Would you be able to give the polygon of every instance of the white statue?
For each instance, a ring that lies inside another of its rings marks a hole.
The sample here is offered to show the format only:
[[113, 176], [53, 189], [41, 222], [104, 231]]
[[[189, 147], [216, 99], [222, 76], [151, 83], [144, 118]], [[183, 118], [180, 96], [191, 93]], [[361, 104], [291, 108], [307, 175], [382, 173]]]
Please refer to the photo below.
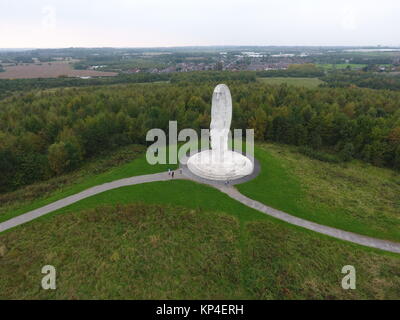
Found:
[[232, 116], [232, 101], [229, 89], [226, 85], [220, 84], [215, 88], [212, 99], [211, 118], [210, 132], [211, 144], [211, 150], [207, 150], [196, 154], [189, 158], [187, 165], [190, 171], [201, 177], [214, 180], [232, 180], [237, 179], [252, 173], [254, 166], [251, 160], [241, 154], [228, 149], [228, 140]]
[[230, 92], [228, 87], [224, 84], [220, 84], [215, 88], [212, 99], [211, 118], [210, 130], [211, 144], [211, 150], [219, 150], [228, 151], [228, 137], [231, 124], [232, 114], [232, 101]]

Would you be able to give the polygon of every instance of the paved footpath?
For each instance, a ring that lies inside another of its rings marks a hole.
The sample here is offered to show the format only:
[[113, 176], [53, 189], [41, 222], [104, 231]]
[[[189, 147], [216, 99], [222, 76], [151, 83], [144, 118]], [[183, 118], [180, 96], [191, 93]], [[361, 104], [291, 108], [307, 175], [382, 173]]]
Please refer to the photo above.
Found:
[[4, 231], [30, 221], [49, 213], [84, 199], [103, 192], [121, 187], [145, 183], [160, 181], [166, 181], [172, 178], [166, 173], [158, 173], [156, 174], [145, 175], [122, 179], [92, 187], [81, 192], [49, 204], [45, 206], [15, 217], [0, 224], [0, 232]]
[[240, 193], [236, 188], [230, 187], [220, 187], [219, 190], [225, 193], [232, 198], [247, 206], [280, 220], [323, 234], [339, 239], [359, 244], [366, 246], [396, 253], [400, 253], [400, 243], [393, 242], [374, 238], [361, 235], [326, 226], [293, 216], [284, 212], [267, 206], [259, 202], [249, 198]]
[[[400, 243], [369, 237], [314, 223], [291, 215], [279, 210], [269, 207], [242, 194], [233, 186], [229, 186], [219, 183], [214, 183], [207, 181], [197, 179], [187, 174], [185, 169], [182, 175], [177, 169], [174, 179], [186, 179], [209, 185], [217, 189], [243, 204], [260, 212], [291, 224], [295, 225], [323, 234], [339, 239], [355, 243], [366, 246], [396, 253], [400, 253]], [[166, 173], [156, 173], [158, 174], [143, 175], [114, 181], [90, 188], [76, 194], [57, 201], [45, 206], [31, 211], [1, 223], [0, 224], [0, 232], [4, 231], [33, 220], [41, 216], [97, 194], [110, 190], [121, 187], [151, 182], [171, 180], [171, 177]]]

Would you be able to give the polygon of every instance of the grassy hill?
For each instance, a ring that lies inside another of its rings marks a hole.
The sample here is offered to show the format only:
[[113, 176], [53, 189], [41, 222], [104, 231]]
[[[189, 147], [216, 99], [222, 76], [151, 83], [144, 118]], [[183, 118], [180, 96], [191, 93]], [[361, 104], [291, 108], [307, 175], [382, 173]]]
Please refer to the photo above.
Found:
[[13, 217], [43, 206], [50, 203], [97, 185], [132, 176], [156, 173], [165, 171], [169, 168], [174, 169], [178, 165], [165, 165], [159, 164], [152, 166], [146, 162], [145, 153], [145, 147], [138, 145], [132, 145], [114, 150], [111, 154], [101, 156], [88, 163], [82, 168], [73, 172], [56, 177], [43, 182], [33, 184], [10, 193], [0, 194], [0, 222], [5, 221]]
[[[338, 240], [283, 223], [244, 206], [212, 188], [189, 181], [174, 180], [119, 188], [86, 199], [24, 225], [0, 234], [0, 271], [3, 276], [0, 281], [0, 298], [92, 298], [179, 299], [183, 298], [216, 299], [269, 299], [348, 299], [399, 298], [400, 290], [399, 255], [374, 250]], [[256, 147], [256, 156], [262, 164], [262, 172], [256, 179], [238, 187], [241, 192], [264, 203], [304, 218], [347, 230], [398, 241], [400, 176], [397, 172], [355, 162], [340, 164], [326, 163], [303, 156], [293, 147], [264, 144]], [[164, 171], [168, 166], [148, 166], [142, 154], [135, 152], [118, 165], [99, 174], [72, 173], [78, 183], [67, 175], [64, 186], [52, 186], [41, 199], [18, 202], [17, 195], [11, 196], [0, 216], [3, 220], [97, 184], [129, 176]], [[58, 289], [52, 292], [40, 290], [41, 267], [47, 264], [55, 265], [59, 273]], [[341, 268], [345, 265], [355, 265], [357, 272], [357, 290], [345, 291], [341, 289]], [[41, 190], [32, 186], [24, 190]]]
[[[131, 204], [122, 206], [109, 206], [56, 216], [23, 226], [0, 237], [0, 298], [47, 299], [367, 299], [399, 298], [400, 294], [400, 273], [398, 267], [398, 257], [379, 254], [373, 251], [358, 250], [358, 246], [347, 244], [281, 224], [268, 219], [243, 223], [237, 218], [229, 214], [162, 205]], [[44, 291], [40, 287], [42, 265], [53, 264], [57, 271], [57, 290]], [[341, 288], [342, 267], [349, 264], [355, 266], [357, 273], [357, 289], [346, 291]]]
[[[264, 144], [256, 147], [256, 157], [261, 162], [262, 172], [256, 179], [237, 187], [242, 193], [261, 202], [299, 217], [341, 229], [384, 239], [400, 241], [399, 202], [398, 195], [400, 191], [400, 175], [396, 171], [374, 167], [355, 161], [348, 163], [331, 164], [311, 159], [297, 152], [295, 147], [291, 147], [272, 144]], [[115, 204], [142, 201], [152, 204], [176, 204], [192, 208], [204, 208], [212, 211], [218, 209], [233, 213], [240, 212], [244, 215], [254, 217], [262, 214], [238, 204], [233, 200], [221, 194], [212, 188], [186, 181], [172, 181], [125, 187], [109, 191], [81, 201], [58, 211], [67, 212], [92, 208], [100, 203]], [[42, 206], [95, 185], [131, 176], [166, 171], [169, 165], [151, 166], [147, 164], [144, 155], [134, 154], [134, 160], [97, 175], [91, 174], [86, 178], [82, 178], [79, 183], [67, 185], [48, 193], [38, 200], [26, 201], [21, 205], [15, 197], [0, 212], [0, 221], [4, 221], [12, 217]], [[7, 199], [7, 195], [3, 195], [3, 199]]]
[[255, 155], [262, 165], [262, 172], [256, 179], [237, 187], [242, 193], [254, 199], [302, 218], [341, 229], [384, 239], [400, 241], [400, 176], [399, 172], [376, 167], [357, 161], [335, 164], [312, 159], [297, 152], [295, 147], [291, 147], [272, 144], [264, 144], [255, 149]]

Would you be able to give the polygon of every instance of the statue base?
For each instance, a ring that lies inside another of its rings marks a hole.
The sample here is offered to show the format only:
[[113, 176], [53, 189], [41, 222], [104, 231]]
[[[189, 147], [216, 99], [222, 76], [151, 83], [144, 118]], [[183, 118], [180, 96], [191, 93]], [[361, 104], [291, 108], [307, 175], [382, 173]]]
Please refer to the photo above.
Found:
[[219, 152], [211, 150], [206, 150], [191, 156], [187, 162], [187, 167], [193, 174], [206, 179], [222, 181], [238, 179], [253, 173], [254, 165], [250, 159], [237, 152], [227, 150], [220, 154]]

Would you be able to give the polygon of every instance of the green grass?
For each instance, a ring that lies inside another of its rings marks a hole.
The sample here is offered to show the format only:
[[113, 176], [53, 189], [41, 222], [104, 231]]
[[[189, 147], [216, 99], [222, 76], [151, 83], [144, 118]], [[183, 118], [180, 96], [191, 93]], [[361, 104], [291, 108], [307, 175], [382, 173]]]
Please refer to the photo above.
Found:
[[101, 154], [87, 161], [74, 171], [52, 177], [49, 179], [41, 181], [25, 186], [19, 188], [14, 191], [0, 194], [0, 216], [5, 212], [14, 210], [38, 200], [48, 198], [56, 193], [86, 181], [92, 177], [99, 175], [129, 163], [141, 157], [145, 151], [145, 147], [140, 145], [129, 145], [127, 146], [107, 151], [107, 153]]
[[[12, 232], [0, 234], [0, 299], [400, 299], [400, 275], [398, 256], [379, 254], [373, 250], [360, 250], [358, 246], [339, 241], [281, 223], [269, 218], [243, 221], [237, 216], [225, 213], [198, 209], [187, 209], [187, 200], [184, 206], [132, 204], [128, 205], [103, 206], [88, 210], [54, 216], [21, 226]], [[41, 268], [49, 264], [55, 266], [57, 273], [57, 290], [42, 290], [40, 286], [42, 277]], [[357, 290], [343, 290], [341, 286], [341, 268], [346, 265], [354, 265], [357, 273]], [[168, 185], [173, 191], [179, 184], [175, 181]], [[172, 193], [170, 198], [176, 198], [178, 194]], [[187, 193], [200, 190], [189, 189]]]
[[[210, 187], [189, 181], [171, 180], [119, 188], [85, 199], [35, 220], [0, 234], [0, 299], [238, 299], [398, 299], [400, 295], [399, 255], [363, 247], [325, 236], [279, 221], [247, 207]], [[398, 211], [394, 206], [399, 191], [400, 181], [393, 171], [366, 166], [356, 162], [343, 166], [310, 159], [298, 153], [291, 147], [267, 144], [256, 147], [256, 156], [262, 166], [262, 171], [256, 179], [238, 187], [243, 193], [269, 205], [307, 219], [366, 234], [398, 239]], [[150, 167], [142, 156], [129, 163], [100, 174], [62, 191], [57, 190], [51, 198], [32, 202], [28, 207], [37, 207], [97, 184], [129, 176], [167, 170], [167, 166]], [[41, 267], [47, 264], [56, 266], [58, 274], [57, 291], [45, 291], [40, 288]], [[357, 290], [347, 291], [341, 289], [341, 267], [349, 264], [355, 266], [357, 273]]]
[[354, 64], [350, 63], [348, 64], [344, 63], [342, 64], [319, 64], [316, 66], [322, 68], [325, 70], [334, 70], [335, 67], [338, 71], [340, 69], [345, 69], [349, 66], [352, 70], [357, 69], [361, 69], [367, 66], [366, 64]]
[[[71, 213], [94, 208], [100, 204], [116, 206], [116, 205], [134, 203], [140, 202], [149, 204], [170, 205], [175, 205], [193, 209], [226, 212], [230, 213], [241, 221], [247, 221], [255, 219], [261, 219], [265, 217], [262, 213], [256, 211], [232, 199], [225, 194], [218, 191], [211, 187], [186, 180], [173, 180], [167, 181], [155, 182], [118, 188], [82, 200], [42, 217], [41, 219], [46, 219], [53, 215], [64, 213]], [[178, 179], [179, 173], [176, 177]]]
[[355, 161], [347, 164], [337, 164], [327, 163], [312, 159], [298, 153], [293, 147], [266, 144], [255, 150], [255, 156], [260, 161], [262, 168], [260, 175], [255, 179], [237, 187], [244, 194], [263, 203], [305, 219], [344, 230], [379, 238], [400, 241], [400, 201], [398, 196], [400, 192], [400, 175], [394, 171], [379, 168], [363, 164]]
[[[353, 162], [345, 165], [326, 163], [311, 159], [298, 153], [295, 148], [270, 144], [256, 147], [256, 158], [260, 161], [262, 169], [260, 175], [250, 182], [237, 186], [242, 193], [265, 204], [305, 219], [344, 230], [379, 238], [400, 241], [399, 222], [400, 203], [398, 197], [400, 190], [400, 176], [393, 171], [364, 165], [358, 162]], [[213, 211], [217, 210], [233, 214], [242, 221], [263, 215], [234, 201], [212, 188], [186, 181], [168, 181], [125, 187], [109, 191], [83, 200], [57, 212], [67, 212], [90, 209], [100, 204], [125, 204], [140, 201], [152, 204], [172, 204]], [[166, 171], [168, 165], [158, 166], [149, 166], [143, 155], [133, 161], [96, 176], [91, 176], [82, 182], [55, 192], [50, 197], [44, 198], [5, 212], [1, 215], [0, 222], [10, 218], [99, 184], [135, 175]]]
[[267, 84], [275, 85], [279, 85], [284, 84], [302, 87], [311, 88], [315, 88], [324, 83], [324, 82], [320, 80], [317, 78], [307, 78], [285, 77], [270, 77], [272, 78], [266, 77], [268, 78], [258, 78], [258, 81], [260, 81]]
[[[93, 173], [93, 170], [89, 170], [89, 174], [82, 179], [81, 174], [79, 171], [71, 177], [67, 174], [65, 178], [61, 177], [62, 184], [59, 178], [55, 178], [55, 183], [60, 183], [60, 186], [53, 186], [50, 182], [50, 192], [42, 192], [45, 196], [39, 196], [39, 200], [27, 201], [23, 201], [22, 205], [14, 201], [8, 204], [5, 203], [0, 210], [0, 222], [5, 221], [28, 211], [36, 209], [63, 198], [77, 193], [94, 186], [120, 179], [133, 176], [156, 173], [165, 171], [169, 168], [174, 169], [177, 165], [160, 164], [154, 165], [149, 165], [143, 152], [144, 148], [141, 148], [142, 152], [139, 156], [134, 150], [133, 154], [134, 160], [117, 167], [112, 168], [108, 171], [97, 174]], [[34, 194], [37, 195], [41, 190], [49, 188], [46, 183], [38, 183], [38, 188], [34, 188]], [[26, 192], [32, 189], [28, 187], [18, 192], [16, 196], [25, 197]], [[136, 146], [127, 146], [123, 151], [129, 148], [136, 148]], [[73, 183], [74, 178], [78, 179], [79, 183]], [[7, 194], [2, 196], [7, 199]], [[67, 182], [64, 186], [65, 181]]]

